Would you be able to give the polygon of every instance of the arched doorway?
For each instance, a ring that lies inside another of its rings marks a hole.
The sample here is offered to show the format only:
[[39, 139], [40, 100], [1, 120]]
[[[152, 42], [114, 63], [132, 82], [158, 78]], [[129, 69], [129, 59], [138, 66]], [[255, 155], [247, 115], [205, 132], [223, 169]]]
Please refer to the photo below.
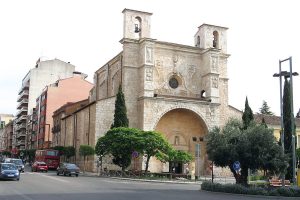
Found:
[[[206, 124], [198, 114], [190, 110], [182, 108], [178, 108], [170, 111], [164, 114], [160, 119], [156, 125], [155, 130], [162, 133], [166, 137], [168, 141], [175, 149], [190, 152], [194, 156], [195, 156], [195, 160], [188, 166], [190, 173], [197, 176], [205, 173], [205, 167], [207, 163], [206, 149], [204, 140], [203, 140], [208, 131]], [[153, 159], [153, 171], [161, 171], [165, 172], [170, 171], [175, 171], [175, 173], [185, 173], [186, 166], [182, 163], [169, 163], [163, 164], [158, 161]], [[200, 151], [199, 157], [196, 156], [197, 152], [197, 147]]]

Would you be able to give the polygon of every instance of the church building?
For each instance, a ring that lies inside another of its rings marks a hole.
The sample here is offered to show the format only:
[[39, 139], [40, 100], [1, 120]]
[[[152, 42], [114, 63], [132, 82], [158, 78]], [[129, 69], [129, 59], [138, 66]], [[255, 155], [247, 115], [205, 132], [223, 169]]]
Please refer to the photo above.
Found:
[[[83, 108], [74, 115], [67, 116], [64, 120], [70, 121], [69, 126], [76, 130], [76, 137], [74, 146], [80, 147], [79, 143], [92, 145], [109, 130], [113, 120], [115, 105], [115, 99], [120, 84], [125, 97], [129, 127], [161, 132], [175, 149], [189, 152], [196, 156], [193, 162], [189, 164], [190, 173], [197, 176], [210, 173], [209, 168], [210, 163], [207, 158], [204, 136], [208, 134], [209, 129], [215, 126], [223, 126], [231, 116], [241, 117], [240, 111], [228, 105], [228, 89], [227, 60], [230, 56], [227, 52], [227, 28], [208, 24], [203, 24], [198, 27], [194, 36], [194, 46], [190, 46], [151, 39], [151, 19], [152, 13], [127, 9], [123, 9], [124, 21], [123, 38], [119, 41], [123, 46], [123, 50], [94, 73], [94, 87], [90, 92], [90, 108]], [[162, 163], [154, 158], [151, 158], [148, 169], [152, 172], [168, 172], [172, 166], [177, 173], [184, 173], [185, 167], [182, 163]], [[115, 170], [116, 166], [111, 163], [111, 158], [106, 158], [103, 163], [103, 167]], [[145, 168], [143, 157], [134, 163], [140, 170]], [[90, 160], [88, 170], [97, 171], [95, 162]], [[61, 130], [71, 130], [61, 126]], [[60, 122], [67, 126], [68, 123]], [[77, 119], [67, 119], [68, 117]]]

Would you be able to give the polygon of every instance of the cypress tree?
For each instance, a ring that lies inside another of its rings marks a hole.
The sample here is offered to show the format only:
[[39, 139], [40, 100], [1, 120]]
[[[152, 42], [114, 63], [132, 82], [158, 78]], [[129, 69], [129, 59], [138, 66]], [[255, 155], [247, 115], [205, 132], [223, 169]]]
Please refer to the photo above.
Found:
[[286, 177], [286, 179], [291, 180], [292, 180], [292, 168], [293, 164], [292, 159], [292, 128], [291, 123], [293, 119], [291, 115], [291, 98], [290, 83], [288, 79], [286, 78], [285, 77], [283, 96], [283, 116], [284, 136], [284, 146], [285, 152], [289, 157], [289, 166], [287, 170]]
[[127, 111], [125, 103], [125, 99], [124, 94], [123, 94], [121, 85], [120, 84], [116, 99], [115, 104], [114, 122], [113, 123], [111, 126], [111, 128], [122, 127], [127, 127], [129, 126], [129, 122], [127, 116]]
[[244, 128], [244, 129], [248, 129], [246, 128], [248, 127], [250, 123], [254, 118], [252, 110], [249, 105], [248, 102], [248, 100], [246, 96], [245, 107], [242, 117]]

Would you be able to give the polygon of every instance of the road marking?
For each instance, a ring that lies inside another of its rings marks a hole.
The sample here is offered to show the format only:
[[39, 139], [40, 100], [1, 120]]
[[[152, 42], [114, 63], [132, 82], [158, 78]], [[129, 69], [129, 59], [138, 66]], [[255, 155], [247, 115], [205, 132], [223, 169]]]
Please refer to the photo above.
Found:
[[67, 183], [71, 182], [69, 181], [65, 180], [55, 177], [42, 174], [36, 174], [38, 175], [46, 177], [54, 180], [63, 182]]
[[26, 195], [21, 193], [18, 191], [14, 189], [12, 189], [14, 193], [22, 197], [22, 199], [30, 200], [34, 200], [34, 199]]

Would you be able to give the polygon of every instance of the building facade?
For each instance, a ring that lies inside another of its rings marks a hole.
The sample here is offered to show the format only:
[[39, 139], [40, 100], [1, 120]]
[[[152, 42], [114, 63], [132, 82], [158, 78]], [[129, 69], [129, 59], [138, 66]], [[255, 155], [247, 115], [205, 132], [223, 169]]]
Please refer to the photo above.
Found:
[[[65, 135], [66, 131], [61, 129], [62, 125], [62, 123], [65, 121], [61, 119], [68, 117], [77, 111], [89, 104], [89, 100], [87, 99], [83, 100], [78, 102], [72, 103], [69, 102], [64, 105], [58, 109], [53, 113], [53, 122], [52, 135], [53, 133], [52, 145], [53, 147], [58, 146], [66, 146], [66, 140], [67, 136]], [[68, 138], [70, 137], [69, 135]]]
[[83, 100], [88, 98], [90, 90], [93, 88], [93, 84], [85, 80], [87, 76], [84, 74], [77, 72], [73, 74], [73, 77], [62, 79], [57, 80], [56, 82], [45, 87], [40, 96], [36, 100], [34, 127], [31, 138], [31, 140], [36, 149], [41, 149], [50, 148], [51, 146], [52, 137], [53, 119], [52, 117], [55, 110], [56, 110], [68, 102], [75, 102]]
[[75, 70], [75, 66], [69, 63], [64, 62], [58, 59], [48, 60], [43, 60], [43, 61], [39, 59], [36, 63], [36, 66], [30, 70], [22, 80], [22, 85], [18, 93], [17, 106], [18, 111], [16, 117], [15, 124], [16, 122], [15, 132], [16, 130], [17, 149], [21, 150], [25, 148], [27, 133], [26, 127], [28, 126], [27, 115], [31, 115], [33, 111], [32, 110], [36, 105], [36, 98], [39, 96], [46, 85], [53, 83], [59, 79], [63, 79], [65, 78], [72, 77]]
[[[228, 91], [227, 60], [230, 56], [227, 52], [227, 28], [219, 26], [204, 24], [199, 27], [194, 37], [195, 45], [190, 46], [160, 41], [151, 38], [151, 13], [133, 10], [123, 9], [124, 21], [123, 37], [120, 42], [123, 46], [123, 50], [94, 73], [94, 87], [91, 91], [89, 105], [62, 119], [61, 126], [61, 134], [66, 135], [65, 142], [66, 146], [71, 145], [76, 148], [76, 160], [78, 164], [82, 163], [82, 158], [78, 157], [78, 149], [81, 144], [95, 145], [98, 138], [102, 137], [110, 128], [113, 121], [116, 94], [121, 84], [125, 98], [130, 127], [138, 128], [144, 130], [155, 130], [161, 132], [175, 149], [187, 151], [194, 155], [198, 150], [202, 153], [188, 166], [193, 175], [207, 174], [209, 163], [207, 159], [204, 138], [210, 128], [214, 126], [223, 126], [230, 117], [240, 116], [236, 109], [228, 105]], [[177, 173], [182, 173], [184, 169], [183, 163], [170, 163], [164, 164], [154, 158], [150, 160], [149, 170], [153, 172], [167, 172], [171, 167], [175, 167]], [[102, 166], [109, 169], [116, 168], [111, 162], [110, 158], [105, 158]], [[144, 161], [142, 157], [134, 164], [144, 170]], [[96, 171], [94, 159], [90, 158], [90, 162], [88, 166], [91, 170]]]
[[7, 137], [5, 133], [6, 131], [4, 130], [8, 127], [5, 127], [10, 124], [13, 121], [14, 117], [12, 114], [0, 114], [0, 152], [6, 150], [6, 147]]
[[[123, 10], [124, 18], [124, 27], [123, 38], [120, 42], [123, 46], [123, 51], [95, 73], [96, 81], [95, 95], [97, 100], [96, 109], [96, 138], [103, 136], [110, 127], [113, 119], [115, 96], [119, 85], [122, 85], [125, 97], [130, 127], [146, 130], [155, 130], [164, 134], [168, 141], [175, 149], [187, 151], [194, 155], [198, 150], [202, 153], [190, 164], [189, 168], [194, 175], [206, 174], [209, 164], [206, 154], [206, 148], [203, 138], [208, 134], [208, 130], [214, 126], [223, 126], [234, 111], [228, 105], [228, 89], [227, 60], [230, 56], [227, 52], [227, 28], [219, 26], [204, 24], [199, 26], [194, 36], [194, 46], [190, 46], [160, 41], [151, 38], [151, 13], [126, 9]], [[179, 163], [164, 164], [154, 158], [150, 161], [149, 170], [153, 172], [167, 172], [171, 168], [175, 167], [177, 173], [183, 173], [183, 165]], [[140, 163], [143, 169], [145, 164]]]
[[[210, 163], [207, 158], [206, 151], [206, 145], [204, 139], [210, 128], [216, 126], [223, 127], [230, 118], [241, 118], [242, 112], [228, 104], [228, 89], [227, 60], [230, 56], [227, 52], [227, 28], [219, 26], [204, 24], [199, 26], [194, 37], [194, 46], [190, 46], [160, 41], [151, 38], [151, 13], [127, 9], [123, 10], [124, 22], [123, 37], [120, 42], [123, 46], [123, 50], [95, 72], [94, 77], [94, 85], [89, 97], [89, 104], [63, 117], [59, 117], [55, 120], [58, 127], [60, 136], [57, 143], [63, 146], [73, 146], [76, 150], [76, 156], [72, 159], [83, 168], [83, 160], [79, 155], [79, 145], [84, 144], [95, 145], [98, 138], [102, 137], [110, 128], [113, 120], [115, 105], [115, 97], [121, 84], [124, 93], [130, 127], [138, 128], [144, 130], [155, 130], [162, 133], [175, 149], [189, 152], [193, 155], [200, 155], [188, 166], [192, 174], [197, 176], [211, 173], [209, 167]], [[151, 158], [149, 168], [150, 172], [169, 172], [170, 168], [175, 168], [176, 173], [183, 173], [185, 166], [181, 163], [162, 163], [154, 158]], [[97, 171], [96, 156], [88, 158], [87, 170]], [[102, 168], [113, 169], [118, 169], [112, 164], [110, 156], [103, 159]], [[139, 169], [145, 169], [145, 161], [142, 156], [132, 164]], [[222, 175], [231, 174], [228, 170], [216, 169], [215, 173]]]

